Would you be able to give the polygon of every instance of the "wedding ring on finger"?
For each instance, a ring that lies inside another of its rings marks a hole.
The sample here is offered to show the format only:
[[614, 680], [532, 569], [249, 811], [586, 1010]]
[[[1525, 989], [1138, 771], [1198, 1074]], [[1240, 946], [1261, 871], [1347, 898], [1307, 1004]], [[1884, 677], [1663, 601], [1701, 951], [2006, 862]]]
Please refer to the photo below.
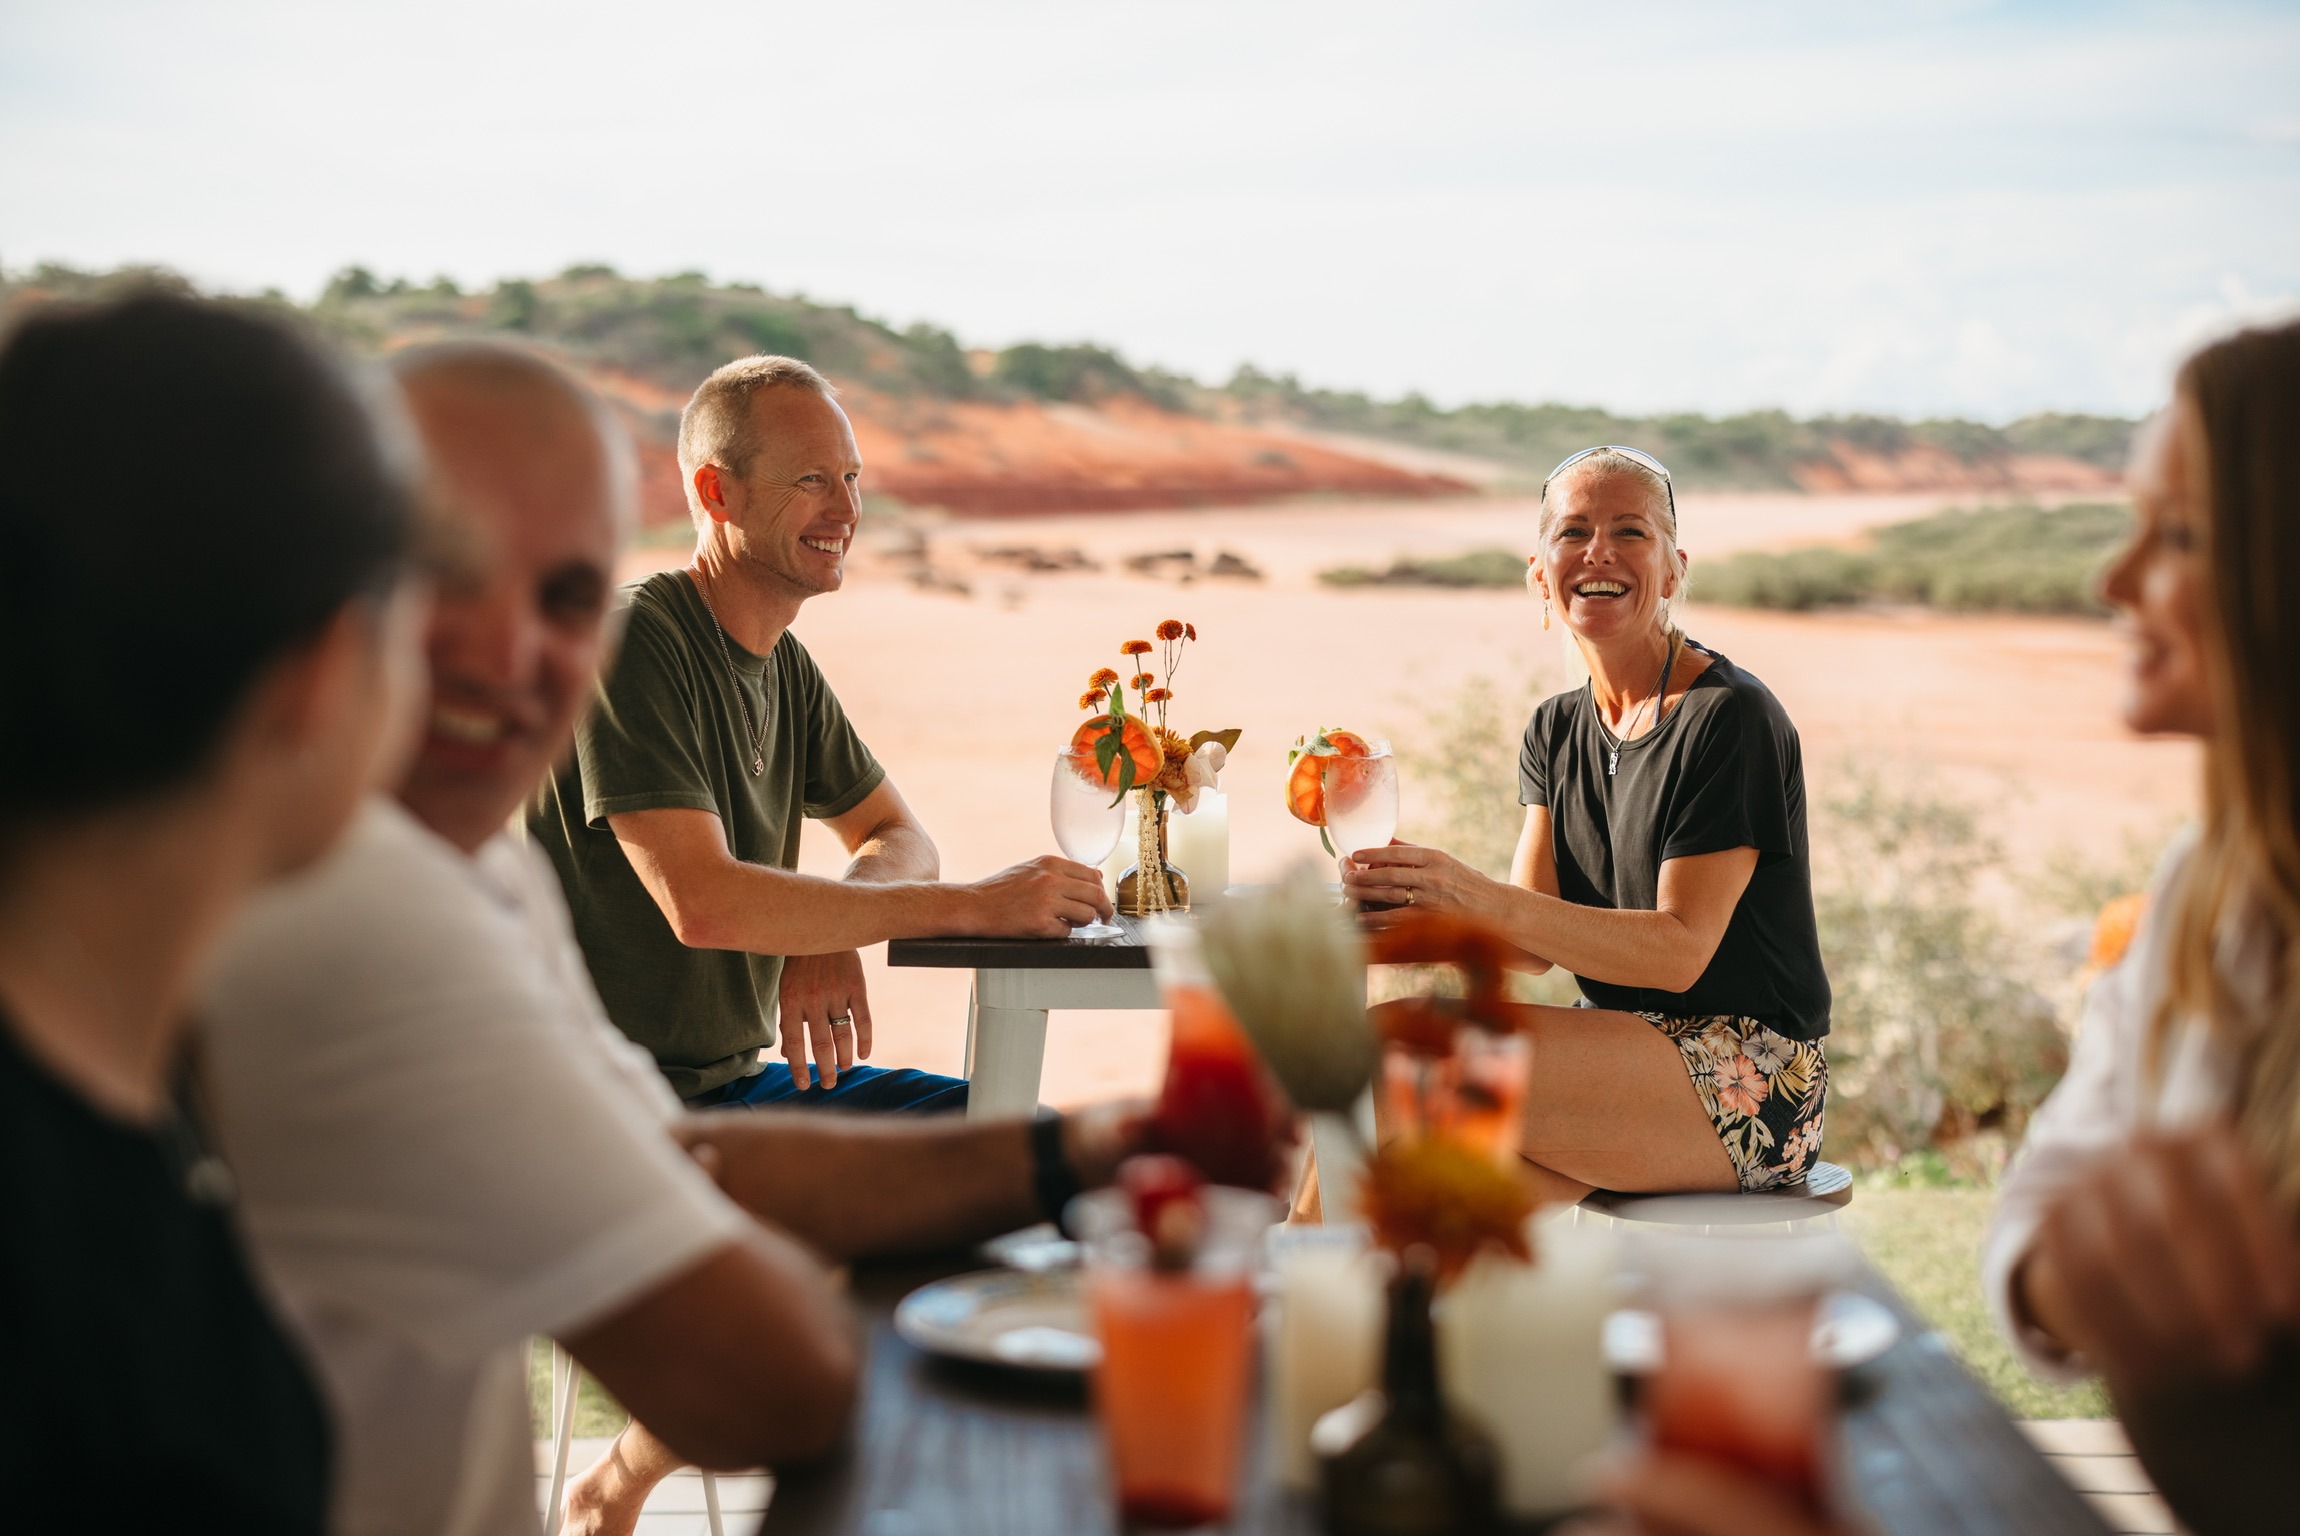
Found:
[[852, 1014], [835, 1014], [830, 1017], [828, 1022], [832, 1028], [846, 1027], [851, 1028], [853, 1024]]

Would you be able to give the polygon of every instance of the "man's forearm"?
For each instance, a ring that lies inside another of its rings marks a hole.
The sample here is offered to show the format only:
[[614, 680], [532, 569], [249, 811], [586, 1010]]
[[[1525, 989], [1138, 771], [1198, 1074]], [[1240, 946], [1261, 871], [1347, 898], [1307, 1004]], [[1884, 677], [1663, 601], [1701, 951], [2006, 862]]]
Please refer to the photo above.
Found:
[[964, 887], [928, 880], [831, 879], [726, 859], [705, 870], [688, 871], [665, 882], [670, 894], [666, 914], [679, 941], [691, 947], [780, 955], [822, 954], [857, 949], [894, 938], [935, 936], [966, 931], [972, 904]]
[[683, 1138], [715, 1149], [720, 1187], [747, 1210], [837, 1259], [908, 1252], [934, 1252], [1040, 1221], [1027, 1121], [907, 1121], [820, 1111], [700, 1116], [683, 1123]]

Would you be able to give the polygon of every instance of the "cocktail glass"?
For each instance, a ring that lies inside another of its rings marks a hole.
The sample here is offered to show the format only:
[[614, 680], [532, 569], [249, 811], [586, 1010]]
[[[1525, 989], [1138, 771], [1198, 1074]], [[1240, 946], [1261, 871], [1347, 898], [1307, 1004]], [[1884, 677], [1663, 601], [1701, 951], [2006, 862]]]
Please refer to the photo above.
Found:
[[1210, 1185], [1199, 1190], [1206, 1218], [1203, 1239], [1186, 1267], [1160, 1268], [1123, 1189], [1100, 1190], [1073, 1203], [1070, 1220], [1086, 1244], [1088, 1292], [1103, 1355], [1094, 1380], [1094, 1399], [1106, 1440], [1120, 1523], [1127, 1530], [1189, 1530], [1227, 1520], [1233, 1508], [1250, 1381], [1255, 1301], [1251, 1275], [1263, 1233], [1281, 1214], [1275, 1199], [1243, 1190]]
[[1166, 1069], [1149, 1133], [1157, 1149], [1188, 1158], [1210, 1182], [1266, 1191], [1283, 1171], [1289, 1112], [1285, 1098], [1211, 976], [1196, 928], [1185, 920], [1165, 918], [1147, 926], [1154, 971], [1170, 1016], [1170, 1040]]
[[1529, 1083], [1530, 1043], [1522, 1033], [1493, 1031], [1465, 1022], [1454, 1034], [1451, 1052], [1435, 1057], [1408, 1051], [1394, 1044], [1385, 1049], [1382, 1061], [1382, 1083], [1389, 1126], [1398, 1134], [1447, 1136], [1476, 1148], [1507, 1166], [1513, 1165], [1522, 1143], [1524, 1099]]
[[1707, 1234], [1673, 1232], [1638, 1244], [1662, 1326], [1662, 1364], [1644, 1385], [1643, 1405], [1650, 1439], [1660, 1449], [1708, 1458], [1768, 1481], [1819, 1515], [1831, 1502], [1830, 1450], [1835, 1394], [1833, 1377], [1814, 1349], [1814, 1332], [1822, 1297], [1850, 1274], [1850, 1251], [1841, 1239], [1829, 1234], [1786, 1235], [1731, 1228]]
[[[1124, 828], [1127, 809], [1124, 796], [1116, 793], [1101, 779], [1091, 755], [1082, 760], [1074, 749], [1065, 748], [1056, 753], [1050, 793], [1051, 819], [1055, 837], [1065, 856], [1084, 865], [1099, 866], [1111, 855]], [[1088, 939], [1120, 937], [1124, 932], [1113, 924], [1097, 919], [1072, 929], [1072, 937]]]
[[1327, 832], [1337, 854], [1346, 857], [1360, 850], [1387, 846], [1395, 836], [1398, 813], [1398, 784], [1394, 757], [1387, 741], [1372, 741], [1367, 757], [1349, 757], [1336, 754], [1321, 758], [1320, 764]]

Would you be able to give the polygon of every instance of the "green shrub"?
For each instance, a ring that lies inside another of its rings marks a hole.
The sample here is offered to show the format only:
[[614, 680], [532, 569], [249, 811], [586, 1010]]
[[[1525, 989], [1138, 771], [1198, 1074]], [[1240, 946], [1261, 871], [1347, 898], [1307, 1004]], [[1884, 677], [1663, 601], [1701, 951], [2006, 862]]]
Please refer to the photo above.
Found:
[[1447, 557], [1424, 559], [1400, 557], [1380, 571], [1352, 566], [1335, 568], [1319, 572], [1319, 582], [1335, 587], [1406, 586], [1449, 588], [1509, 588], [1523, 585], [1527, 568], [1525, 555], [1507, 549], [1485, 548]]
[[1862, 1168], [1894, 1167], [1914, 1154], [1937, 1150], [1962, 1174], [1992, 1178], [2067, 1064], [2066, 1038], [2044, 986], [2048, 960], [2022, 944], [1980, 887], [2002, 856], [1967, 806], [1914, 775], [1893, 775], [1867, 763], [1840, 769], [1846, 788], [1821, 802], [1811, 823], [1818, 932], [1834, 996], [1828, 1047], [1831, 1075], [1826, 1156]]
[[1876, 530], [1864, 549], [1844, 550], [1822, 547], [1740, 553], [1696, 570], [1692, 594], [1700, 601], [1797, 611], [1867, 602], [1910, 603], [1950, 610], [2074, 614], [2105, 613], [2097, 592], [2100, 575], [2129, 530], [2130, 514], [2121, 504], [2089, 503], [2048, 510], [2031, 505], [1949, 510]]

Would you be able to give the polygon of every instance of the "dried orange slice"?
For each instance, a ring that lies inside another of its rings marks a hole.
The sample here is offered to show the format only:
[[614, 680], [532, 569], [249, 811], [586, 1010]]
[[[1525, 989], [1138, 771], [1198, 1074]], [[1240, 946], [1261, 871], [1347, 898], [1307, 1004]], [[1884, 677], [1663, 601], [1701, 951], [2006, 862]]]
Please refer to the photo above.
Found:
[[1326, 824], [1320, 759], [1327, 756], [1364, 757], [1371, 755], [1370, 743], [1354, 732], [1325, 727], [1311, 736], [1298, 739], [1288, 756], [1290, 768], [1286, 787], [1287, 807], [1296, 819], [1321, 828]]
[[[1164, 752], [1147, 726], [1135, 717], [1104, 714], [1091, 717], [1078, 727], [1070, 745], [1071, 760], [1082, 777], [1098, 781], [1115, 792], [1150, 785], [1164, 768]], [[1120, 747], [1109, 756], [1107, 769], [1102, 768], [1101, 744], [1115, 729], [1119, 734]], [[1134, 771], [1129, 779], [1124, 764], [1130, 757]]]

